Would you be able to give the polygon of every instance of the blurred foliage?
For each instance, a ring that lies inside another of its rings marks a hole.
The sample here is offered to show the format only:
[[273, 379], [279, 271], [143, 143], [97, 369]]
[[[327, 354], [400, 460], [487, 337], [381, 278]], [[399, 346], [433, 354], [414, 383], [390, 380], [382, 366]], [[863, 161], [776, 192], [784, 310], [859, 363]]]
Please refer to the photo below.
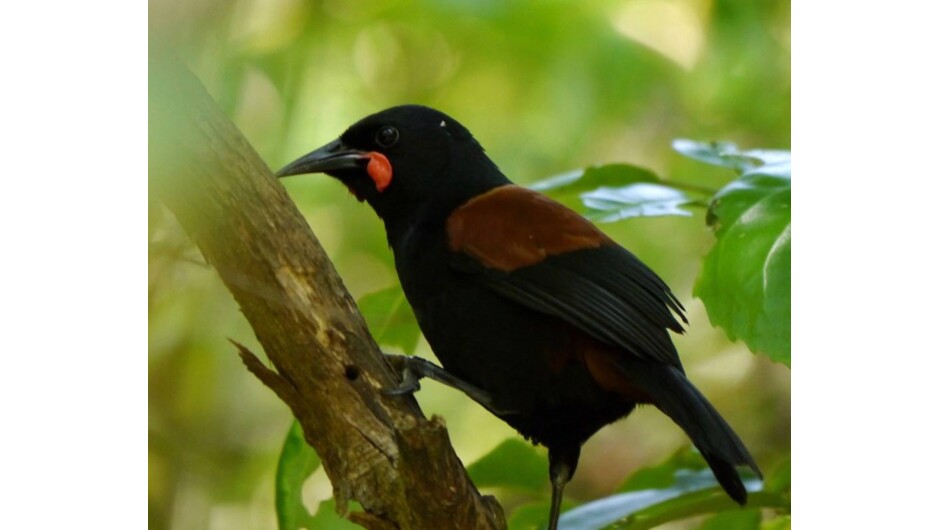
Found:
[[406, 354], [413, 353], [419, 341], [420, 335], [420, 330], [410, 306], [400, 286], [397, 285], [369, 294], [359, 299], [357, 303], [359, 309], [368, 324], [370, 332], [377, 343], [383, 347], [390, 346], [397, 349]]
[[467, 470], [475, 485], [479, 488], [498, 487], [538, 494], [544, 494], [547, 487], [545, 476], [548, 465], [547, 450], [534, 448], [531, 444], [515, 438], [511, 438], [504, 441], [487, 455], [468, 466]]
[[616, 188], [602, 187], [581, 195], [582, 200], [589, 210], [586, 215], [587, 218], [599, 222], [611, 222], [639, 216], [673, 215], [692, 216], [691, 212], [679, 207], [695, 202], [681, 191], [667, 186], [654, 184], [630, 184], [632, 185]]
[[[573, 171], [533, 183], [530, 188], [547, 194], [577, 210], [594, 221], [608, 223], [635, 217], [672, 215], [692, 216], [683, 206], [707, 205], [706, 223], [713, 228], [717, 241], [706, 257], [694, 292], [704, 303], [712, 323], [725, 329], [731, 340], [742, 339], [752, 351], [766, 354], [775, 361], [790, 365], [790, 347], [791, 157], [789, 151], [758, 149], [741, 151], [730, 142], [698, 142], [678, 138], [673, 143], [674, 149], [690, 158], [735, 170], [740, 177], [716, 191], [661, 179], [648, 170], [627, 164], [610, 164]], [[690, 189], [703, 198], [691, 199], [681, 188]]]
[[320, 465], [320, 459], [314, 450], [305, 442], [301, 425], [295, 420], [291, 426], [286, 437], [277, 466], [276, 489], [276, 496], [275, 501], [278, 518], [278, 526], [280, 530], [299, 530], [303, 528], [315, 528], [312, 524], [314, 519], [304, 504], [302, 493], [303, 486], [307, 480]]
[[578, 211], [593, 221], [610, 222], [639, 216], [676, 215], [691, 216], [691, 213], [678, 207], [694, 203], [684, 192], [668, 185], [648, 169], [621, 163], [590, 167], [570, 172], [533, 183], [530, 188], [552, 196], [556, 200]]
[[[604, 186], [625, 187], [590, 169], [622, 164], [642, 175], [634, 184], [669, 184], [693, 202], [681, 207], [693, 217], [645, 217], [604, 225], [604, 230], [663, 276], [690, 311], [689, 333], [674, 337], [688, 373], [743, 438], [764, 470], [789, 464], [789, 370], [752, 354], [708, 323], [705, 306], [691, 296], [703, 259], [715, 245], [702, 204], [735, 179], [734, 171], [721, 171], [672, 152], [672, 138], [731, 141], [743, 146], [788, 149], [790, 136], [789, 3], [740, 0], [588, 0], [584, 1], [422, 0], [151, 0], [150, 37], [171, 43], [272, 168], [332, 139], [360, 117], [392, 105], [411, 102], [438, 107], [468, 126], [507, 175], [524, 185], [566, 172], [584, 176], [583, 183], [550, 192], [589, 214], [580, 195]], [[202, 529], [277, 528], [275, 490], [303, 503], [317, 529], [350, 528], [334, 511], [329, 483], [320, 467], [304, 480], [313, 460], [299, 466], [289, 490], [274, 471], [291, 419], [289, 411], [244, 369], [227, 337], [260, 349], [228, 292], [161, 205], [150, 204], [149, 333], [150, 375], [149, 515], [151, 528]], [[384, 345], [433, 359], [426, 343], [407, 331], [405, 305], [388, 312], [399, 287], [382, 228], [375, 216], [329, 179], [309, 177], [284, 182], [369, 318], [370, 328]], [[534, 464], [545, 455], [521, 442], [513, 431], [459, 394], [429, 382], [417, 396], [427, 413], [444, 415], [458, 453], [484, 487], [499, 497], [513, 528], [535, 528], [547, 515], [548, 479], [538, 490]], [[565, 509], [613, 494], [636, 470], [665, 459], [688, 443], [682, 432], [654, 409], [646, 408], [600, 432], [586, 444], [576, 477], [566, 492]], [[668, 528], [751, 528], [755, 521], [753, 509], [669, 523]], [[789, 528], [789, 519], [762, 509], [759, 528]], [[663, 479], [643, 490], [667, 488], [675, 473]], [[619, 198], [608, 205], [615, 214], [627, 204]], [[776, 474], [769, 474], [764, 488], [769, 490]]]
[[283, 445], [277, 467], [275, 502], [278, 517], [277, 526], [279, 530], [324, 529], [337, 530], [356, 529], [361, 528], [337, 513], [335, 502], [332, 498], [319, 502], [313, 516], [304, 499], [303, 488], [309, 478], [320, 466], [320, 460], [315, 451], [306, 442], [299, 422], [293, 421]]
[[[743, 528], [756, 528], [761, 520], [760, 508], [789, 514], [789, 482], [777, 479], [777, 489], [765, 486], [753, 473], [746, 471], [743, 476], [745, 485], [749, 492], [748, 507], [739, 507], [723, 491], [699, 454], [691, 449], [684, 448], [656, 466], [639, 470], [626, 481], [617, 494], [587, 503], [564, 513], [560, 523], [568, 530], [588, 530], [600, 528], [611, 528], [637, 530], [658, 527], [666, 523], [702, 514], [716, 514], [705, 522], [704, 528], [725, 528], [714, 524], [727, 524], [728, 529], [740, 525], [754, 524]], [[789, 477], [789, 465], [785, 470]]]
[[712, 323], [725, 329], [731, 339], [742, 338], [752, 350], [766, 354], [776, 361], [790, 365], [791, 211], [791, 166], [789, 150], [760, 150], [740, 151], [731, 143], [698, 144], [684, 139], [673, 143], [677, 150], [693, 158], [734, 169], [741, 175], [720, 190], [711, 200], [707, 214], [707, 222], [714, 230], [718, 241], [706, 257], [694, 293], [703, 300]]

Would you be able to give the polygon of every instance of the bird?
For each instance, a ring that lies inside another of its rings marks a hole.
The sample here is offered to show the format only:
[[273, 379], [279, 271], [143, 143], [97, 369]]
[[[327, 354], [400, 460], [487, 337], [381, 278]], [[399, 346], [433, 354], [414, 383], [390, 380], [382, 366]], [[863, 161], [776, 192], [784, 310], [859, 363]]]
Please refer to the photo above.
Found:
[[603, 427], [629, 415], [639, 405], [653, 405], [684, 430], [728, 495], [739, 504], [746, 504], [747, 492], [736, 466], [748, 467], [760, 478], [758, 466], [736, 433], [687, 377], [669, 332], [684, 333], [684, 308], [665, 282], [639, 259], [575, 211], [535, 191], [511, 183], [467, 128], [442, 111], [419, 105], [401, 105], [372, 114], [353, 124], [337, 139], [293, 161], [276, 173], [277, 178], [322, 172], [342, 182], [360, 202], [366, 202], [382, 220], [402, 288], [422, 332], [441, 366], [415, 356], [396, 356], [392, 365], [402, 372], [402, 385], [386, 390], [392, 395], [414, 392], [425, 376], [461, 390], [532, 442], [547, 447], [552, 494], [548, 529], [557, 530], [564, 489], [577, 469], [582, 444]]

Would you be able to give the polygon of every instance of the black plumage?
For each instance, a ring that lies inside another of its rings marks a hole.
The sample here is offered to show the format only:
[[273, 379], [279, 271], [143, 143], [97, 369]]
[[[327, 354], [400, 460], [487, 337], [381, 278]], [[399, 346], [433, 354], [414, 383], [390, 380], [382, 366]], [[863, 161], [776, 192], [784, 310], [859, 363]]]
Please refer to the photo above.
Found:
[[[372, 115], [351, 126], [339, 139], [281, 169], [279, 176], [323, 171], [341, 180], [357, 197], [368, 202], [384, 222], [401, 284], [424, 334], [449, 376], [442, 379], [466, 392], [529, 439], [548, 447], [553, 494], [550, 528], [556, 528], [563, 488], [576, 469], [581, 445], [601, 427], [629, 414], [639, 403], [653, 404], [685, 430], [729, 495], [742, 505], [748, 496], [735, 466], [743, 465], [760, 472], [742, 442], [702, 394], [687, 379], [668, 332], [681, 332], [685, 319], [680, 301], [654, 272], [577, 213], [533, 191], [515, 186], [496, 167], [466, 128], [441, 112], [421, 106], [402, 106]], [[424, 363], [406, 363], [419, 376], [436, 376]]]

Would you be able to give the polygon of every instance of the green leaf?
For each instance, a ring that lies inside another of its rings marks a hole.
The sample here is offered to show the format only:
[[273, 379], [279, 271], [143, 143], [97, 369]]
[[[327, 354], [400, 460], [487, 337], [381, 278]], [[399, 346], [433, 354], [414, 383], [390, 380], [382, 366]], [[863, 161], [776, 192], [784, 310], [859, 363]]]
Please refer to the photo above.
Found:
[[616, 187], [639, 183], [654, 183], [659, 182], [658, 178], [651, 170], [627, 164], [618, 163], [590, 167], [572, 171], [533, 183], [529, 187], [534, 190], [545, 193], [555, 197], [565, 194], [571, 194], [575, 195], [602, 187]]
[[297, 421], [294, 421], [284, 442], [277, 466], [275, 500], [279, 530], [298, 530], [302, 528], [312, 528], [313, 519], [303, 502], [302, 495], [302, 488], [307, 479], [319, 467], [320, 461], [316, 453], [307, 443], [304, 438], [302, 429]]
[[704, 303], [712, 323], [723, 328], [731, 340], [742, 339], [752, 351], [766, 354], [775, 361], [790, 365], [790, 254], [791, 250], [790, 175], [790, 161], [779, 161], [773, 164], [750, 169], [719, 192], [711, 202], [707, 218], [717, 237], [717, 242], [705, 258], [694, 292]]
[[410, 307], [400, 287], [396, 285], [364, 296], [358, 302], [358, 306], [365, 319], [374, 338], [379, 345], [400, 348], [404, 354], [412, 354], [416, 349], [420, 335], [420, 330]]
[[[645, 529], [670, 521], [698, 515], [728, 511], [742, 512], [721, 488], [701, 456], [689, 446], [680, 450], [658, 465], [639, 470], [630, 477], [619, 490], [621, 493], [580, 506], [564, 513], [561, 519], [566, 530], [597, 529], [613, 524], [618, 528]], [[742, 478], [747, 489], [752, 492], [748, 507], [754, 508], [766, 505], [776, 507], [788, 505], [789, 501], [781, 495], [761, 492], [761, 481], [750, 471], [742, 469]]]
[[762, 517], [759, 509], [742, 509], [740, 510], [731, 510], [719, 513], [707, 519], [698, 530], [760, 530]]
[[747, 507], [739, 506], [719, 487], [689, 492], [633, 513], [619, 521], [611, 527], [620, 530], [648, 530], [670, 522], [701, 515], [727, 512], [740, 513], [762, 508], [766, 508], [789, 512], [789, 501], [778, 495], [757, 490], [760, 484], [748, 479], [745, 483], [750, 492]]
[[590, 219], [600, 222], [613, 222], [632, 217], [672, 215], [691, 216], [691, 213], [678, 207], [695, 202], [680, 191], [664, 185], [656, 184], [640, 183], [618, 188], [603, 187], [581, 195], [581, 199], [587, 209], [586, 216]]
[[708, 142], [701, 142], [685, 139], [674, 139], [672, 145], [674, 150], [692, 159], [714, 165], [735, 169], [740, 171], [745, 169], [741, 167], [742, 163], [739, 152], [735, 144], [728, 142], [720, 142], [716, 141]]
[[680, 191], [663, 183], [654, 173], [647, 169], [627, 164], [607, 164], [570, 172], [531, 184], [531, 189], [549, 194], [555, 199], [585, 215], [590, 219], [601, 222], [611, 222], [637, 216], [681, 215], [688, 216], [692, 214], [678, 207], [695, 202]]
[[[685, 497], [692, 493], [717, 492], [727, 499], [726, 494], [717, 486], [714, 477], [709, 469], [696, 470], [680, 470], [676, 473], [674, 483], [669, 487], [657, 489], [648, 489], [621, 493], [582, 505], [563, 514], [560, 520], [566, 530], [584, 530], [600, 528], [628, 518], [675, 499]], [[755, 479], [744, 481], [749, 489], [760, 488], [760, 482]]]
[[[308, 530], [362, 530], [360, 526], [339, 515], [336, 511], [335, 500], [332, 498], [321, 502], [315, 516], [311, 518]], [[351, 505], [350, 510], [356, 509]]]
[[752, 149], [742, 152], [742, 155], [752, 160], [757, 160], [765, 166], [770, 166], [784, 163], [789, 164], [791, 160], [791, 154], [789, 150]]
[[664, 461], [656, 465], [640, 469], [630, 476], [618, 490], [620, 492], [625, 492], [649, 489], [660, 489], [667, 488], [674, 484], [677, 473], [681, 470], [699, 471], [708, 467], [702, 456], [690, 446], [684, 446]]
[[740, 151], [734, 143], [728, 142], [701, 142], [685, 139], [675, 139], [672, 144], [674, 150], [692, 159], [714, 165], [730, 168], [742, 173], [763, 165], [774, 164], [785, 161], [790, 162], [790, 152], [785, 150], [776, 150], [758, 149], [746, 151]]
[[791, 461], [789, 457], [780, 463], [773, 473], [771, 473], [765, 482], [765, 490], [767, 491], [789, 495], [791, 487]]
[[544, 492], [549, 485], [548, 474], [548, 460], [544, 454], [531, 445], [518, 439], [510, 438], [503, 442], [486, 455], [467, 468], [469, 474], [474, 483], [479, 487], [496, 487], [509, 488], [538, 494]]
[[[507, 523], [509, 530], [543, 530], [547, 526], [550, 510], [550, 501], [541, 501], [524, 504], [515, 509], [509, 517]], [[562, 501], [562, 510], [571, 504]]]
[[791, 515], [784, 515], [779, 517], [765, 521], [760, 527], [760, 530], [791, 530]]

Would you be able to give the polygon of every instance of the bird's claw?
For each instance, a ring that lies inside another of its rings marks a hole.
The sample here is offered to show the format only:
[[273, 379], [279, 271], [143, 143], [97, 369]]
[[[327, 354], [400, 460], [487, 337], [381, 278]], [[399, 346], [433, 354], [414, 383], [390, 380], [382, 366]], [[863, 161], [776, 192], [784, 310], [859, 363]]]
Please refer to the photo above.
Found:
[[397, 387], [382, 389], [380, 393], [387, 396], [396, 396], [407, 395], [412, 394], [420, 389], [420, 384], [417, 382], [410, 384], [403, 384]]
[[400, 355], [385, 354], [386, 358], [395, 370], [399, 371], [401, 378], [401, 382], [398, 386], [389, 388], [381, 389], [379, 393], [389, 396], [399, 396], [412, 394], [420, 389], [420, 375], [416, 374], [409, 357]]
[[413, 394], [421, 388], [420, 383], [417, 378], [410, 371], [402, 373], [402, 380], [401, 384], [395, 387], [381, 389], [379, 393], [389, 396], [397, 396]]
[[420, 389], [420, 379], [427, 377], [458, 390], [462, 392], [497, 416], [515, 415], [518, 411], [505, 409], [496, 405], [492, 395], [473, 385], [456, 377], [437, 365], [419, 357], [385, 354], [387, 360], [401, 375], [402, 379], [401, 384], [395, 388], [383, 389], [381, 394], [394, 396], [410, 394]]

